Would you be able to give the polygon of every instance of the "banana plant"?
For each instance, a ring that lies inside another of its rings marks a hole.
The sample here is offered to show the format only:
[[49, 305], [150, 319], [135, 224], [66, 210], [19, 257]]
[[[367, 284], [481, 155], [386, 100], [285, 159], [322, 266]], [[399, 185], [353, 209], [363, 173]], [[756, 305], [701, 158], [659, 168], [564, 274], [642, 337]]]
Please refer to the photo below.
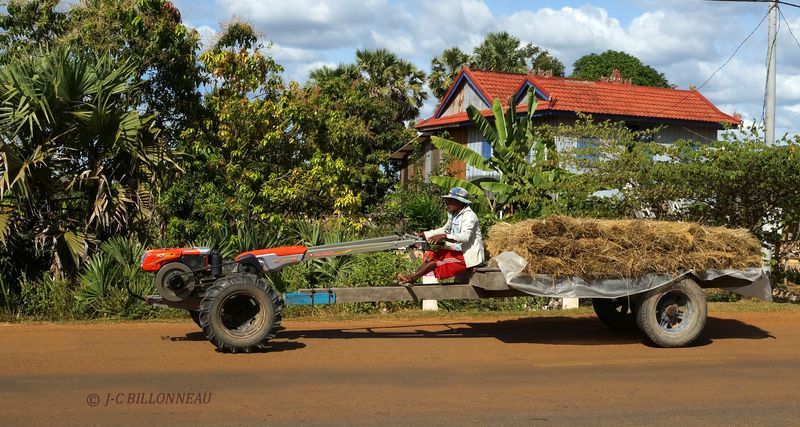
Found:
[[[516, 103], [512, 97], [504, 113], [499, 99], [495, 99], [492, 106], [494, 120], [493, 124], [483, 116], [477, 108], [470, 105], [467, 109], [468, 116], [481, 132], [484, 139], [492, 148], [492, 156], [487, 159], [480, 154], [457, 142], [436, 136], [432, 136], [432, 143], [438, 148], [468, 165], [481, 170], [499, 172], [499, 179], [483, 179], [471, 182], [452, 177], [435, 176], [430, 179], [433, 183], [446, 188], [460, 186], [476, 196], [478, 204], [485, 206], [492, 213], [513, 213], [515, 207], [528, 205], [538, 198], [551, 198], [555, 184], [567, 178], [569, 173], [558, 166], [558, 155], [554, 139], [540, 136], [533, 124], [533, 115], [536, 109], [535, 87], [529, 87], [527, 95], [527, 115], [520, 117], [516, 115]], [[486, 192], [492, 192], [493, 198], [487, 197]]]

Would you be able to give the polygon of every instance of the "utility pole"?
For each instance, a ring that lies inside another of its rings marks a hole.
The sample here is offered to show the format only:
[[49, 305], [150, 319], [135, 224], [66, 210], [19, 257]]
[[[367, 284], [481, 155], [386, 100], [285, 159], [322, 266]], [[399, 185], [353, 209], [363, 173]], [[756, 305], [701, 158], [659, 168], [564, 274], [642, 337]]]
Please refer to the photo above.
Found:
[[776, 97], [776, 78], [777, 20], [778, 4], [777, 0], [771, 0], [769, 7], [768, 38], [768, 58], [766, 88], [765, 99], [765, 145], [774, 145], [775, 141], [775, 119]]

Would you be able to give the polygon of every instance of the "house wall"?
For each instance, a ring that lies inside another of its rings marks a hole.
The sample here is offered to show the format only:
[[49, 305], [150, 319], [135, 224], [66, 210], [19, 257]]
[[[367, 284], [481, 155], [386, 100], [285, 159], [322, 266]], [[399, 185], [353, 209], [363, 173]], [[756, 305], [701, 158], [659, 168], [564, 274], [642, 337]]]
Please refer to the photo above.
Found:
[[465, 84], [462, 89], [451, 101], [448, 107], [442, 115], [443, 117], [460, 113], [466, 112], [467, 107], [470, 105], [474, 106], [479, 109], [484, 109], [489, 107], [476, 93], [470, 86]]
[[[663, 144], [669, 144], [681, 140], [694, 140], [702, 142], [717, 141], [717, 130], [709, 127], [693, 126], [667, 125], [662, 126], [654, 141]], [[401, 181], [404, 182], [423, 172], [426, 181], [429, 176], [429, 172], [441, 164], [441, 152], [428, 142], [423, 145], [424, 155], [426, 160], [417, 165], [418, 170], [414, 170], [415, 165], [408, 162], [401, 172]], [[451, 140], [464, 144], [478, 153], [482, 153], [483, 138], [478, 128], [472, 125], [446, 129], [450, 136]], [[482, 171], [466, 165], [461, 161], [457, 160], [449, 167], [449, 172], [458, 178], [470, 180], [486, 177], [497, 177], [496, 173]], [[478, 98], [468, 85], [460, 94], [468, 94], [461, 99], [461, 103], [454, 101], [444, 115], [454, 114], [465, 110], [470, 96]], [[568, 117], [549, 116], [536, 118], [536, 124], [556, 126], [563, 124], [568, 125], [574, 123], [575, 119]], [[559, 150], [574, 148], [577, 140], [570, 138], [560, 138], [555, 142]], [[450, 110], [459, 104], [460, 110]], [[482, 101], [477, 98], [478, 105], [482, 105]]]

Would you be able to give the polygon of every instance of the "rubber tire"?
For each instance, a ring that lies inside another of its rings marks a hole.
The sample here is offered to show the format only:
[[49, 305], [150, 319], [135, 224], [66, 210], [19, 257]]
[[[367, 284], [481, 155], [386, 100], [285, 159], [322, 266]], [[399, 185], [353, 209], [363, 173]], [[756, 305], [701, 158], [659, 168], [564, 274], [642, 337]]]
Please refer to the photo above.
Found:
[[[592, 298], [592, 306], [598, 318], [605, 324], [611, 328], [617, 330], [637, 330], [637, 322], [636, 317], [638, 308], [636, 302], [632, 299], [627, 297], [616, 298], [616, 299]], [[629, 302], [631, 307], [629, 308]]]
[[[702, 332], [707, 318], [707, 303], [705, 294], [697, 283], [692, 278], [685, 278], [678, 282], [649, 291], [643, 297], [637, 313], [637, 324], [641, 331], [657, 346], [668, 348], [687, 346], [697, 339]], [[659, 307], [659, 302], [665, 303], [676, 297], [685, 301], [688, 307], [685, 317], [681, 320], [677, 329], [672, 330], [672, 326], [662, 326], [659, 321], [663, 307]]]
[[[201, 302], [199, 321], [207, 339], [221, 351], [235, 353], [244, 352], [248, 353], [265, 349], [268, 341], [274, 337], [279, 327], [282, 319], [283, 301], [281, 296], [269, 286], [263, 278], [253, 274], [234, 273], [224, 277], [216, 281], [214, 285], [207, 289]], [[232, 298], [241, 296], [249, 299], [248, 303], [256, 303], [261, 318], [257, 315], [249, 320], [256, 319], [256, 323], [251, 331], [245, 336], [238, 336], [225, 325], [223, 318], [224, 312], [223, 307], [231, 304]]]
[[197, 310], [187, 310], [191, 319], [195, 322], [194, 323], [202, 329], [202, 326], [200, 322], [200, 312]]

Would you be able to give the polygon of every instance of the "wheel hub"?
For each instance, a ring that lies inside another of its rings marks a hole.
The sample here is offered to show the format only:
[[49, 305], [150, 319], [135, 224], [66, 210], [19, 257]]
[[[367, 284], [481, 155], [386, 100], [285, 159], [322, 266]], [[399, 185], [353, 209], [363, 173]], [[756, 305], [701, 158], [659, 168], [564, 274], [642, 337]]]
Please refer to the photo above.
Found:
[[265, 320], [264, 313], [257, 300], [248, 295], [242, 294], [235, 294], [230, 296], [222, 303], [220, 313], [222, 323], [226, 330], [232, 335], [241, 338], [248, 337], [258, 332], [261, 328]]

